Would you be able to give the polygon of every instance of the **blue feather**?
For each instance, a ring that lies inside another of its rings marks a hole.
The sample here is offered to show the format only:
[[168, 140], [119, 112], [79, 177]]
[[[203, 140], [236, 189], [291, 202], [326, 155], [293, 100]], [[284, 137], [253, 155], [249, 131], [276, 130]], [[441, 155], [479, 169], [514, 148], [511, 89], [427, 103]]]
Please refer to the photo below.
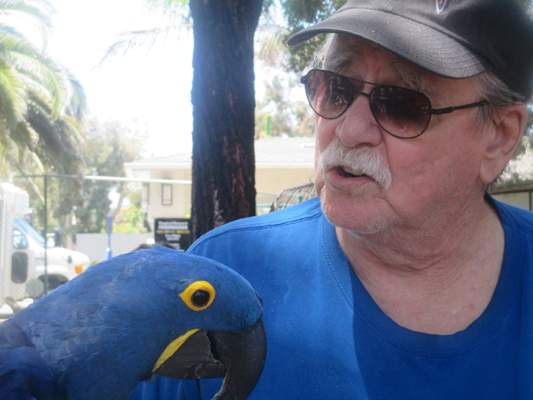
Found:
[[0, 398], [3, 400], [33, 400], [34, 397], [40, 400], [60, 400], [64, 398], [56, 384], [53, 375], [36, 350], [31, 347], [18, 347], [9, 349], [0, 349]]

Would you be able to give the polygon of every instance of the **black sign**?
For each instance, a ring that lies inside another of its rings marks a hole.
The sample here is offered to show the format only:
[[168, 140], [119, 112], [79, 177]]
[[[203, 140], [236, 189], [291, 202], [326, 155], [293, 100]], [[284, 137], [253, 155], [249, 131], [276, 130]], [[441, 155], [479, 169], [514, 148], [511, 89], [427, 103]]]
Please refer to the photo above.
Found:
[[175, 248], [185, 250], [190, 245], [192, 241], [190, 225], [190, 219], [182, 218], [156, 218], [154, 222], [155, 227], [154, 232], [154, 239], [157, 244], [171, 246]]

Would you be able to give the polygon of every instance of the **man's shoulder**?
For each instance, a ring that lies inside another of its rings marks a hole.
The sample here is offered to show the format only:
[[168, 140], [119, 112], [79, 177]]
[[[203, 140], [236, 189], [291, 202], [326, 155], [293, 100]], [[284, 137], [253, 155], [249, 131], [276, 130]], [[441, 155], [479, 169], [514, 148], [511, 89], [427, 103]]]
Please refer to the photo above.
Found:
[[533, 212], [528, 210], [495, 200], [494, 199], [494, 203], [499, 215], [500, 219], [504, 226], [513, 230], [519, 230], [523, 234], [528, 234], [533, 235]]
[[321, 217], [322, 213], [320, 206], [320, 202], [318, 198], [314, 198], [300, 204], [259, 216], [245, 218], [230, 222], [212, 230], [201, 237], [191, 246], [191, 252], [197, 247], [214, 240], [221, 238], [227, 239], [232, 236], [239, 236], [243, 234], [248, 237], [254, 232], [269, 234], [273, 231], [286, 231], [288, 228], [299, 229], [300, 224], [313, 223]]

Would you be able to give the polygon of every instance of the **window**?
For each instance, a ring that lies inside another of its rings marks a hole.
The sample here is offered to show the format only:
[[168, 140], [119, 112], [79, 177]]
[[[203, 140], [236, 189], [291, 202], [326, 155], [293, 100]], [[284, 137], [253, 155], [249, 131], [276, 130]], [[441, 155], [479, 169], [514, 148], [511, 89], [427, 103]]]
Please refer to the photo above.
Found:
[[21, 284], [25, 282], [28, 278], [28, 254], [21, 252], [14, 252], [12, 255], [12, 262], [11, 279], [14, 283]]
[[150, 204], [150, 183], [143, 183], [142, 188], [142, 203], [144, 207], [148, 207]]
[[161, 204], [164, 206], [171, 206], [173, 203], [173, 188], [171, 184], [162, 184], [161, 187]]
[[37, 232], [29, 222], [22, 218], [16, 218], [15, 220], [15, 224], [18, 229], [24, 234], [30, 237], [34, 240], [40, 245], [44, 247], [44, 239], [41, 234]]
[[12, 241], [13, 249], [20, 250], [28, 248], [28, 244], [26, 236], [18, 229], [14, 227], [12, 234]]

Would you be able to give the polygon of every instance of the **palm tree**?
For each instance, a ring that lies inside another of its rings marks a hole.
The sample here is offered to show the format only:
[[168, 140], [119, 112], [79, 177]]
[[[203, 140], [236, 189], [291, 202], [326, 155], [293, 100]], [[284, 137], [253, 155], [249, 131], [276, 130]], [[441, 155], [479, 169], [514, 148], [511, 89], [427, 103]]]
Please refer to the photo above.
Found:
[[[46, 34], [50, 27], [50, 17], [53, 10], [51, 4], [46, 0], [0, 0], [0, 158], [4, 161], [3, 172], [7, 169], [6, 163], [23, 173], [28, 162], [43, 171], [45, 164], [61, 172], [67, 171], [74, 172], [79, 170], [79, 151], [80, 131], [77, 124], [83, 113], [85, 106], [85, 101], [81, 85], [62, 67], [47, 56], [44, 51], [46, 40]], [[38, 46], [31, 42], [20, 30], [18, 25], [22, 19], [30, 20], [40, 28], [43, 44]]]

